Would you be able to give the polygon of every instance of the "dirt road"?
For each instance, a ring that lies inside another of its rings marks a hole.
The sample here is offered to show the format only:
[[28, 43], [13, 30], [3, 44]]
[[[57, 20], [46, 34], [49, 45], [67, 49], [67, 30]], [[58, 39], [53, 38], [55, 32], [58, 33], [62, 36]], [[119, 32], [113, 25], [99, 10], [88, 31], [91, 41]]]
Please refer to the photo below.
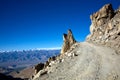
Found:
[[74, 53], [78, 55], [79, 56], [69, 57], [65, 57], [61, 63], [57, 63], [53, 64], [51, 68], [49, 68], [50, 73], [46, 74], [42, 76], [40, 76], [39, 77], [39, 73], [35, 76], [38, 76], [33, 80], [120, 80], [120, 55], [117, 55], [113, 49], [106, 47], [102, 46], [98, 46], [90, 43], [84, 42], [82, 43], [76, 43], [77, 47], [75, 47], [72, 51], [68, 51], [70, 52], [66, 54], [70, 54]]

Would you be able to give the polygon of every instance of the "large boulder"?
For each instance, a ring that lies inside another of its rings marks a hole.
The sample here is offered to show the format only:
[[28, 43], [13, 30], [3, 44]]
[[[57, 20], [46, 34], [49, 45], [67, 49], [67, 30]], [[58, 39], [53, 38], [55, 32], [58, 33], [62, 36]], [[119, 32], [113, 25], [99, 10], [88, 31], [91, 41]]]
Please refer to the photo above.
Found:
[[68, 33], [69, 34], [63, 34], [63, 40], [64, 42], [61, 50], [61, 54], [63, 54], [68, 51], [73, 44], [76, 43], [76, 40], [75, 40], [71, 30], [69, 28]]

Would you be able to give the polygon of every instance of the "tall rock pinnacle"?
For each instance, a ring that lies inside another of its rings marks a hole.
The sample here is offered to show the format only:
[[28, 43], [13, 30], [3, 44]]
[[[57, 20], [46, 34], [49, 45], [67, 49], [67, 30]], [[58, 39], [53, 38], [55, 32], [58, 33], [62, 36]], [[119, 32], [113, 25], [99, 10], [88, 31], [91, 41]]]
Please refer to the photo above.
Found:
[[69, 34], [63, 34], [63, 42], [64, 40], [63, 46], [61, 50], [61, 54], [65, 54], [63, 53], [67, 52], [67, 50], [69, 50], [71, 46], [75, 43], [76, 43], [76, 40], [75, 40], [71, 30], [69, 28], [68, 33]]

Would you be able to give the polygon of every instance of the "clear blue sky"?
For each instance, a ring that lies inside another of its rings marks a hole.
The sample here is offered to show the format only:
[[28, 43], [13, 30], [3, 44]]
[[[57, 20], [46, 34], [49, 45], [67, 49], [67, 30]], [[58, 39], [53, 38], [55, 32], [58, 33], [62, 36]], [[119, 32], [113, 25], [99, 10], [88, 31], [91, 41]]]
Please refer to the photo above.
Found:
[[50, 48], [61, 47], [63, 42], [62, 35], [62, 34], [66, 32], [69, 28], [72, 29], [74, 36], [77, 41], [84, 41], [86, 36], [89, 34], [89, 27], [91, 23], [89, 16], [93, 13], [97, 11], [99, 9], [105, 4], [108, 3], [112, 3], [114, 9], [118, 8], [118, 7], [120, 4], [120, 0], [0, 0], [0, 51], [4, 50], [17, 50], [41, 48]]

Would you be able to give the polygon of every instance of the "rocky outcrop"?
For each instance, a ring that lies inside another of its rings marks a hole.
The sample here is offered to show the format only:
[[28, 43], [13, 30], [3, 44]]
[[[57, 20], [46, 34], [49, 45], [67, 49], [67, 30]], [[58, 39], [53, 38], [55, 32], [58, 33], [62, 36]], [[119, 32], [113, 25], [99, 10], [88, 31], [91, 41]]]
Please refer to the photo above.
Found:
[[[76, 43], [76, 41], [73, 36], [72, 32], [69, 28], [68, 33], [69, 34], [63, 34], [63, 39], [64, 41], [63, 46], [61, 50], [61, 54], [57, 56], [55, 56], [48, 58], [48, 60], [44, 63], [40, 63], [36, 65], [35, 64], [34, 71], [35, 69], [35, 74], [38, 74], [38, 73], [39, 71], [40, 73], [39, 72], [40, 76], [41, 75], [45, 74], [43, 73], [47, 74], [48, 72], [48, 68], [49, 68], [56, 62], [60, 63], [61, 62], [64, 60], [60, 57], [64, 57], [62, 56], [60, 56], [69, 50], [71, 51], [72, 48], [73, 49], [71, 46]], [[73, 54], [73, 56], [77, 56], [77, 54]], [[66, 55], [67, 55], [67, 54], [66, 53]], [[71, 48], [71, 49], [70, 49], [70, 48]]]
[[48, 60], [44, 63], [40, 63], [38, 64], [33, 67], [35, 72], [33, 73], [35, 73], [32, 77], [31, 75], [31, 79], [37, 74], [39, 73], [37, 72], [41, 72], [38, 74], [41, 76], [48, 73], [48, 68], [50, 68], [55, 62], [55, 61], [60, 55], [56, 56], [55, 56], [48, 58]]
[[111, 4], [106, 4], [106, 5], [102, 7], [99, 11], [95, 13], [90, 16], [92, 23], [90, 27], [90, 30], [91, 34], [87, 36], [87, 40], [88, 42], [92, 42], [97, 44], [101, 44], [107, 46], [108, 46], [115, 49], [117, 53], [120, 53], [120, 7], [119, 9], [114, 11]]
[[75, 40], [71, 30], [69, 28], [68, 33], [69, 34], [63, 34], [63, 42], [64, 40], [63, 46], [61, 50], [61, 54], [63, 54], [68, 51], [73, 44], [76, 43], [76, 40]]
[[35, 65], [34, 69], [35, 67], [35, 74], [36, 74], [41, 70], [44, 68], [44, 63], [40, 63], [36, 65]]

